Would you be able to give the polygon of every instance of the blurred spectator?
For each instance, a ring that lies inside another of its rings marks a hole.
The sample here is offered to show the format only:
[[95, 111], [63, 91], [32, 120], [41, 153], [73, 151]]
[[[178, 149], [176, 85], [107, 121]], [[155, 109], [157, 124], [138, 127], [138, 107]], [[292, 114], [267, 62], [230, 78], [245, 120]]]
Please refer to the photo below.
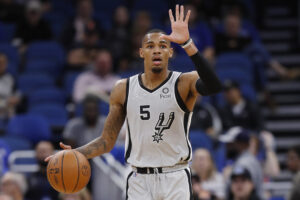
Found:
[[87, 26], [84, 31], [84, 35], [82, 43], [77, 44], [72, 47], [68, 54], [68, 59], [67, 57], [68, 62], [68, 66], [73, 69], [79, 69], [81, 70], [85, 68], [93, 62], [91, 61], [95, 60], [95, 58], [97, 54], [97, 52], [100, 48], [100, 40], [98, 31], [95, 26]]
[[246, 129], [252, 130], [259, 133], [263, 128], [263, 119], [261, 114], [257, 105], [247, 100], [242, 96], [238, 83], [230, 80], [224, 81], [224, 94], [226, 102], [225, 106], [220, 109], [220, 114], [222, 118], [223, 124], [223, 129], [227, 130], [235, 126], [240, 126]]
[[74, 102], [79, 103], [82, 101], [87, 94], [94, 94], [100, 96], [107, 96], [115, 85], [116, 81], [120, 79], [120, 78], [112, 73], [112, 69], [113, 65], [112, 60], [112, 56], [110, 52], [104, 49], [99, 51], [96, 57], [94, 62], [93, 69], [83, 73], [77, 78], [75, 82], [73, 94], [73, 98]]
[[25, 15], [22, 21], [19, 22], [16, 29], [16, 33], [15, 34], [13, 43], [18, 46], [25, 47], [22, 45], [28, 45], [30, 42], [38, 40], [48, 40], [52, 39], [52, 33], [50, 27], [50, 25], [43, 19], [42, 18], [42, 9], [41, 4], [39, 1], [35, 0], [31, 0], [27, 2], [26, 7]]
[[237, 127], [231, 129], [225, 134], [220, 137], [220, 141], [226, 143], [226, 156], [227, 160], [231, 161], [232, 165], [227, 166], [224, 170], [225, 177], [229, 177], [232, 171], [232, 167], [239, 166], [245, 167], [249, 171], [251, 175], [251, 180], [253, 181], [257, 195], [262, 198], [263, 196], [263, 190], [262, 186], [263, 182], [263, 171], [261, 166], [259, 162], [255, 156], [251, 153], [249, 151], [250, 137], [249, 133], [245, 130]]
[[114, 52], [114, 57], [116, 58], [120, 58], [125, 55], [128, 54], [128, 48], [130, 40], [131, 23], [130, 22], [129, 12], [127, 8], [124, 6], [120, 6], [116, 8], [113, 18], [113, 26], [108, 35], [108, 41], [111, 52]]
[[89, 95], [84, 99], [83, 104], [83, 112], [81, 117], [78, 117], [70, 120], [67, 124], [63, 133], [63, 138], [65, 139], [67, 144], [71, 145], [72, 147], [76, 147], [81, 146], [91, 141], [97, 137], [101, 135], [102, 130], [104, 126], [104, 123], [106, 118], [99, 113], [99, 100], [97, 97]]
[[21, 18], [22, 19], [24, 11], [24, 7], [23, 6], [18, 4], [13, 0], [0, 0], [0, 20], [1, 22], [14, 23], [18, 22]]
[[192, 199], [195, 200], [218, 200], [215, 196], [210, 194], [211, 193], [207, 191], [202, 189], [201, 182], [201, 181], [198, 175], [194, 174], [193, 174], [191, 178], [192, 184], [192, 191], [193, 195]]
[[225, 197], [225, 183], [222, 174], [221, 174], [217, 171], [212, 157], [209, 151], [205, 149], [196, 149], [194, 153], [192, 164], [192, 168], [193, 172], [194, 173], [200, 178], [201, 182], [201, 186], [202, 190], [204, 190], [208, 193], [210, 193], [210, 196], [214, 196], [218, 199], [224, 199]]
[[300, 197], [300, 190], [299, 192], [300, 184], [300, 144], [289, 149], [287, 159], [287, 168], [292, 172], [294, 176], [293, 181], [293, 186], [289, 194], [288, 200], [298, 200]]
[[13, 197], [9, 195], [4, 193], [0, 193], [0, 200], [14, 200]]
[[288, 170], [294, 174], [295, 174], [300, 171], [300, 145], [296, 146], [295, 146], [289, 149], [287, 155], [286, 165]]
[[0, 119], [2, 120], [6, 120], [13, 116], [15, 113], [16, 106], [20, 103], [21, 99], [21, 95], [20, 92], [18, 92], [16, 88], [16, 84], [14, 78], [6, 71], [8, 62], [7, 58], [5, 54], [0, 53]]
[[59, 200], [92, 200], [91, 195], [87, 188], [85, 188], [80, 191], [76, 193], [72, 194], [68, 194], [60, 193], [59, 198]]
[[224, 22], [224, 32], [217, 33], [215, 38], [216, 42], [216, 53], [219, 54], [227, 52], [236, 52], [243, 51], [251, 58], [255, 65], [255, 72], [259, 78], [257, 81], [260, 85], [259, 84], [259, 89], [265, 89], [266, 79], [265, 66], [269, 66], [277, 73], [284, 78], [295, 78], [294, 70], [289, 71], [286, 67], [282, 66], [279, 62], [273, 59], [269, 53], [263, 46], [263, 45], [256, 41], [252, 40], [250, 33], [242, 29], [241, 20], [240, 15], [234, 13], [230, 13], [225, 16]]
[[11, 196], [15, 200], [24, 200], [24, 196], [27, 190], [27, 185], [25, 177], [22, 174], [10, 172], [8, 172], [4, 174], [4, 175], [1, 179], [1, 183], [0, 188], [1, 192], [2, 192]]
[[47, 162], [44, 161], [45, 158], [49, 156], [54, 154], [54, 148], [52, 144], [48, 141], [42, 141], [37, 144], [35, 149], [36, 157], [39, 167], [39, 171], [31, 174], [28, 177], [28, 186], [29, 184], [27, 195], [26, 193], [26, 198], [30, 200], [41, 200], [45, 199], [50, 200], [56, 200], [58, 197], [58, 192], [57, 192], [52, 188], [47, 179], [47, 173], [46, 175], [47, 166]]
[[100, 29], [100, 28], [97, 23], [93, 18], [93, 8], [92, 1], [90, 0], [79, 0], [77, 5], [77, 9], [76, 16], [68, 22], [65, 29], [62, 34], [61, 42], [64, 46], [67, 50], [68, 49], [75, 45], [82, 44], [85, 38], [85, 30], [89, 27], [88, 29], [92, 27], [97, 31], [98, 35], [102, 36]]
[[201, 130], [208, 134], [212, 139], [216, 139], [217, 138], [218, 134], [221, 130], [221, 121], [220, 117], [217, 112], [217, 111], [213, 106], [208, 103], [203, 103], [202, 98], [203, 97], [199, 96], [196, 101], [195, 106], [193, 111], [193, 115], [191, 123], [190, 130]]
[[252, 179], [250, 172], [245, 167], [239, 166], [237, 166], [233, 169], [230, 180], [231, 179], [229, 196], [226, 200], [262, 200], [257, 195], [255, 191], [255, 183]]
[[133, 23], [133, 32], [137, 32], [143, 35], [145, 35], [152, 27], [152, 22], [150, 14], [146, 11], [141, 11], [137, 12], [137, 13]]

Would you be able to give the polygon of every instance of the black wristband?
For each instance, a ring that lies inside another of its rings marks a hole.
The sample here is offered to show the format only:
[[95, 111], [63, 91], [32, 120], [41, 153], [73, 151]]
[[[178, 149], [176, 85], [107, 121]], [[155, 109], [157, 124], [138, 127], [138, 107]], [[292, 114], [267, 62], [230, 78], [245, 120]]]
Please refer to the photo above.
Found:
[[187, 41], [182, 44], [179, 45], [182, 47], [190, 42], [191, 38], [190, 37]]

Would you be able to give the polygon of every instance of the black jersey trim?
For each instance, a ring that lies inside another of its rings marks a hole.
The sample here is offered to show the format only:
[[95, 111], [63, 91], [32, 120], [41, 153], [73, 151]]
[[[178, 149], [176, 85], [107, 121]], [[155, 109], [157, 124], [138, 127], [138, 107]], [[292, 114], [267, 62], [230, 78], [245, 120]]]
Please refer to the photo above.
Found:
[[126, 87], [126, 95], [124, 105], [124, 109], [126, 115], [127, 113], [127, 105], [129, 93], [129, 86], [130, 78], [127, 78]]
[[179, 76], [176, 81], [175, 84], [175, 94], [176, 100], [180, 108], [185, 112], [190, 112], [183, 101], [180, 95], [178, 90], [178, 86], [179, 78], [181, 76]]
[[128, 135], [128, 145], [127, 150], [125, 156], [125, 160], [127, 164], [127, 161], [130, 156], [132, 147], [131, 136], [130, 130], [129, 126], [128, 119], [126, 121], [127, 125]]
[[184, 122], [183, 122], [186, 139], [186, 141], [188, 148], [188, 152], [189, 150], [188, 157], [184, 160], [187, 161], [190, 159], [191, 155], [191, 146], [189, 144], [188, 126], [190, 113], [187, 113], [187, 111], [184, 115]]
[[129, 183], [129, 178], [133, 175], [133, 171], [128, 175], [126, 183], [126, 200], [128, 200], [128, 192], [129, 186], [128, 181]]
[[189, 189], [190, 193], [190, 200], [193, 200], [192, 186], [191, 179], [191, 175], [188, 169], [185, 169], [186, 174], [188, 178]]
[[148, 92], [152, 93], [154, 92], [165, 84], [171, 77], [173, 73], [173, 71], [170, 71], [168, 76], [160, 85], [153, 89], [149, 89], [144, 86], [142, 80], [142, 74], [140, 74], [138, 75], [138, 79], [140, 87], [147, 91]]

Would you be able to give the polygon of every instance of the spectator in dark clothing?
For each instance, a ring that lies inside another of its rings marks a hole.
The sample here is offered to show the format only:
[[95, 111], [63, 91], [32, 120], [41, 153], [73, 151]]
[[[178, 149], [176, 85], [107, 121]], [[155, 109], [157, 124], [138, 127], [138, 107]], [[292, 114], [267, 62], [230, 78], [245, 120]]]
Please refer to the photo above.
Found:
[[86, 27], [94, 27], [97, 31], [100, 39], [102, 35], [101, 30], [95, 19], [93, 19], [93, 8], [92, 1], [90, 0], [80, 0], [77, 5], [77, 9], [76, 16], [68, 22], [65, 29], [62, 34], [61, 41], [65, 48], [69, 49], [74, 46], [80, 44], [82, 44], [84, 40]]
[[50, 142], [46, 141], [42, 141], [37, 144], [35, 151], [36, 151], [36, 157], [39, 167], [39, 171], [29, 175], [28, 178], [29, 188], [26, 197], [31, 200], [45, 200], [43, 199], [52, 200], [57, 200], [58, 198], [58, 192], [55, 191], [50, 185], [47, 179], [46, 171], [47, 169], [47, 162], [44, 161], [45, 158], [53, 154], [54, 152], [54, 148], [52, 144]]
[[16, 3], [12, 0], [0, 0], [0, 21], [2, 22], [11, 23], [15, 23], [19, 21], [23, 16], [24, 11], [24, 7], [23, 6]]
[[21, 102], [21, 93], [17, 90], [16, 85], [16, 83], [12, 75], [7, 72], [7, 67], [8, 61], [6, 55], [0, 52], [0, 120], [6, 120], [14, 116], [16, 109], [16, 108]]
[[240, 126], [246, 129], [252, 130], [258, 132], [263, 129], [263, 121], [262, 116], [259, 111], [259, 108], [255, 104], [250, 102], [243, 98], [238, 84], [233, 81], [227, 80], [224, 84], [224, 90], [226, 105], [222, 108], [220, 112], [223, 123], [223, 129], [227, 130], [232, 127], [236, 126]]
[[33, 41], [40, 40], [48, 40], [52, 39], [52, 33], [50, 27], [50, 25], [46, 21], [42, 19], [42, 10], [40, 2], [35, 0], [32, 0], [27, 3], [26, 7], [25, 16], [23, 20], [18, 23], [15, 34], [13, 43], [21, 47], [21, 51], [24, 50], [23, 48], [31, 42]]
[[287, 166], [289, 170], [293, 173], [293, 186], [290, 192], [288, 200], [298, 200], [300, 196], [300, 190], [299, 192], [300, 184], [300, 144], [289, 149], [287, 159]]
[[216, 34], [215, 41], [216, 55], [228, 52], [243, 52], [250, 57], [254, 64], [255, 70], [261, 80], [256, 80], [261, 82], [262, 88], [264, 89], [266, 83], [265, 66], [267, 66], [271, 68], [278, 74], [283, 78], [294, 78], [299, 74], [295, 75], [294, 70], [289, 70], [278, 62], [277, 60], [273, 59], [269, 53], [260, 42], [256, 41], [254, 35], [253, 38], [249, 30], [243, 29], [240, 15], [233, 13], [228, 13], [224, 20], [224, 32], [220, 32]]
[[245, 168], [241, 166], [236, 166], [233, 170], [232, 174], [231, 175], [231, 180], [229, 196], [226, 200], [261, 200], [261, 198], [260, 198], [256, 195], [254, 182], [252, 180], [250, 172]]
[[[108, 35], [108, 40], [109, 48], [111, 52], [114, 52], [114, 59], [118, 62], [121, 58], [125, 59], [128, 55], [130, 51], [130, 40], [131, 26], [128, 9], [124, 6], [119, 6], [115, 11], [113, 19], [113, 26]], [[114, 71], [122, 71], [128, 67], [125, 66], [120, 66], [121, 69], [117, 69]]]

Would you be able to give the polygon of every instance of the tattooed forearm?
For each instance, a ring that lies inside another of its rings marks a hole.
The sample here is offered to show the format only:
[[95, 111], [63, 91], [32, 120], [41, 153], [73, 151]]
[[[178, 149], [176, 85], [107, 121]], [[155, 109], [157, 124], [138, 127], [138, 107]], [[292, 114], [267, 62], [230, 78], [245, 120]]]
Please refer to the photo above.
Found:
[[124, 122], [125, 116], [124, 112], [122, 111], [122, 107], [114, 106], [112, 106], [111, 110], [106, 120], [102, 134], [102, 135], [89, 143], [83, 146], [76, 149], [76, 150], [80, 152], [88, 158], [92, 158], [103, 154], [111, 151], [117, 139], [120, 130]]
[[107, 152], [107, 147], [106, 142], [102, 137], [98, 137], [100, 138], [97, 138], [91, 142], [83, 146], [76, 149], [78, 151], [84, 155], [89, 159], [104, 153]]

